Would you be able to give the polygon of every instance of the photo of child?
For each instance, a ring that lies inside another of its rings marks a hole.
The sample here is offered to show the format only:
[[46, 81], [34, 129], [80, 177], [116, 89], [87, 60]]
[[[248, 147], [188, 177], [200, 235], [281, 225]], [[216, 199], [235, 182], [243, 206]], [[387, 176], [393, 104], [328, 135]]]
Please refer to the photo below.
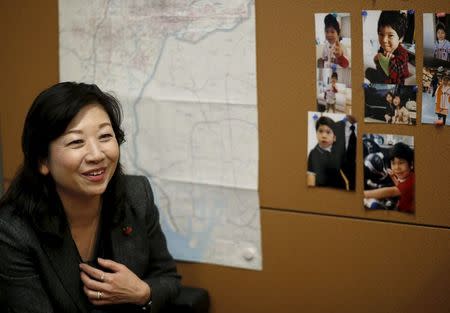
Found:
[[436, 40], [434, 45], [433, 54], [434, 58], [439, 59], [439, 60], [450, 61], [450, 41], [447, 40], [446, 36], [447, 32], [446, 27], [443, 23], [439, 22], [436, 25]]
[[414, 16], [414, 11], [363, 11], [363, 48], [364, 58], [365, 84], [387, 84], [416, 85], [415, 66]]
[[364, 183], [364, 208], [372, 210], [378, 209], [387, 210], [395, 210], [400, 212], [411, 213], [415, 213], [415, 184], [414, 161], [414, 141], [412, 136], [389, 135], [383, 134], [363, 134]]
[[417, 94], [416, 86], [397, 85], [377, 84], [372, 84], [364, 87], [365, 99], [365, 122], [370, 123], [378, 123], [397, 124], [414, 125], [416, 124], [417, 108], [416, 100]]
[[450, 123], [447, 118], [449, 108], [450, 84], [449, 80], [450, 76], [450, 14], [444, 13], [426, 13], [423, 15], [424, 35], [424, 63], [422, 79], [423, 81], [422, 104], [422, 123], [430, 124], [434, 124], [438, 126], [450, 125]]
[[445, 125], [446, 123], [446, 118], [448, 114], [448, 111], [450, 103], [450, 77], [446, 74], [442, 79], [441, 84], [437, 87], [435, 95], [435, 112], [437, 116], [436, 124], [440, 124]]
[[355, 119], [351, 116], [342, 114], [325, 113], [315, 112], [308, 112], [308, 150], [307, 183], [308, 187], [329, 187], [350, 190], [355, 190], [355, 172], [357, 124]]
[[315, 13], [315, 20], [316, 48], [316, 58], [317, 66], [316, 77], [317, 111], [322, 112], [327, 112], [351, 114], [351, 58], [350, 17], [350, 13]]
[[[349, 54], [351, 50], [350, 31], [350, 15], [347, 13], [333, 13], [325, 14], [320, 13], [315, 14], [316, 34], [316, 42], [317, 68], [335, 68], [338, 66], [342, 68], [346, 68], [350, 67]], [[343, 27], [341, 29], [341, 23]]]
[[424, 67], [437, 68], [441, 66], [444, 68], [450, 68], [450, 14], [444, 13], [423, 13], [423, 30], [424, 38], [423, 36], [424, 54]]
[[337, 69], [333, 71], [331, 68], [324, 68], [322, 69], [317, 69], [317, 74], [316, 87], [317, 93], [316, 97], [317, 103], [317, 111], [322, 112], [327, 112], [351, 114], [351, 102], [352, 96], [350, 69]]
[[326, 89], [324, 95], [324, 97], [326, 101], [326, 108], [325, 112], [330, 112], [330, 109], [334, 114], [336, 111], [336, 106], [335, 108], [336, 100], [336, 95], [338, 92], [336, 83], [337, 83], [338, 76], [336, 72], [333, 72], [331, 76], [331, 83]]

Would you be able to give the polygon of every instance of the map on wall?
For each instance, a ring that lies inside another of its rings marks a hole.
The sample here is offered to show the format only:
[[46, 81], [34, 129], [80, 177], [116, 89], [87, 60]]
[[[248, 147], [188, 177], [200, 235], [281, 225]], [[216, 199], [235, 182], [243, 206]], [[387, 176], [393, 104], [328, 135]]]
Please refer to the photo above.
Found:
[[115, 1], [87, 0], [77, 1], [59, 0], [60, 53], [60, 80], [94, 83], [117, 97], [123, 105], [126, 142], [122, 147], [121, 157], [126, 173], [144, 175], [150, 180], [160, 212], [162, 228], [167, 238], [170, 251], [176, 259], [255, 269], [262, 269], [259, 202], [258, 195], [258, 129], [256, 83], [255, 28], [254, 2], [246, 0], [202, 0], [196, 1], [174, 0], [170, 1], [154, 0]]

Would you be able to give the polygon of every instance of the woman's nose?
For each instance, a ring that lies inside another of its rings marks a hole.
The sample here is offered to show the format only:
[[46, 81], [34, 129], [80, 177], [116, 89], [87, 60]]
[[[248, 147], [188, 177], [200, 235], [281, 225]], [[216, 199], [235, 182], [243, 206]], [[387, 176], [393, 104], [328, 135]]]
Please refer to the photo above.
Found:
[[91, 162], [99, 162], [103, 160], [104, 156], [104, 154], [100, 145], [98, 142], [90, 142], [88, 145], [88, 150], [86, 156], [86, 161]]

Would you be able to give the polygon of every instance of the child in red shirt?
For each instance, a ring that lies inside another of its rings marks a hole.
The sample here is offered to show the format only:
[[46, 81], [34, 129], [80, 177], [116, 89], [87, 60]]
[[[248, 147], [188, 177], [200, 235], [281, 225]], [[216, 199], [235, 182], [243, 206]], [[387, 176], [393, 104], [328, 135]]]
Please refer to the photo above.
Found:
[[403, 212], [414, 213], [415, 209], [414, 193], [415, 177], [413, 167], [414, 151], [406, 144], [399, 142], [394, 145], [391, 154], [391, 167], [388, 172], [395, 186], [390, 187], [384, 187], [377, 189], [364, 191], [364, 197], [369, 198], [382, 199], [394, 197], [398, 197], [400, 198], [397, 204], [397, 210]]
[[378, 39], [380, 44], [380, 48], [374, 58], [374, 61], [376, 65], [376, 70], [372, 69], [368, 69], [366, 72], [366, 77], [373, 83], [396, 84], [404, 84], [406, 78], [410, 76], [410, 73], [408, 67], [408, 53], [406, 49], [401, 46], [403, 40], [407, 29], [407, 18], [405, 14], [399, 11], [382, 11], [378, 21]]

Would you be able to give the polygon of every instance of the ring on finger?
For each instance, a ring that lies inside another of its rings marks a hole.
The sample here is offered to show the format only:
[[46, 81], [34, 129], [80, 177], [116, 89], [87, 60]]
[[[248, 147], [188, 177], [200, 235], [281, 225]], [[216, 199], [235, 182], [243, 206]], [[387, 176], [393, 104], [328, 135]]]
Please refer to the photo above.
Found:
[[103, 298], [103, 293], [101, 291], [97, 291], [97, 299], [100, 300], [101, 300], [102, 296]]

